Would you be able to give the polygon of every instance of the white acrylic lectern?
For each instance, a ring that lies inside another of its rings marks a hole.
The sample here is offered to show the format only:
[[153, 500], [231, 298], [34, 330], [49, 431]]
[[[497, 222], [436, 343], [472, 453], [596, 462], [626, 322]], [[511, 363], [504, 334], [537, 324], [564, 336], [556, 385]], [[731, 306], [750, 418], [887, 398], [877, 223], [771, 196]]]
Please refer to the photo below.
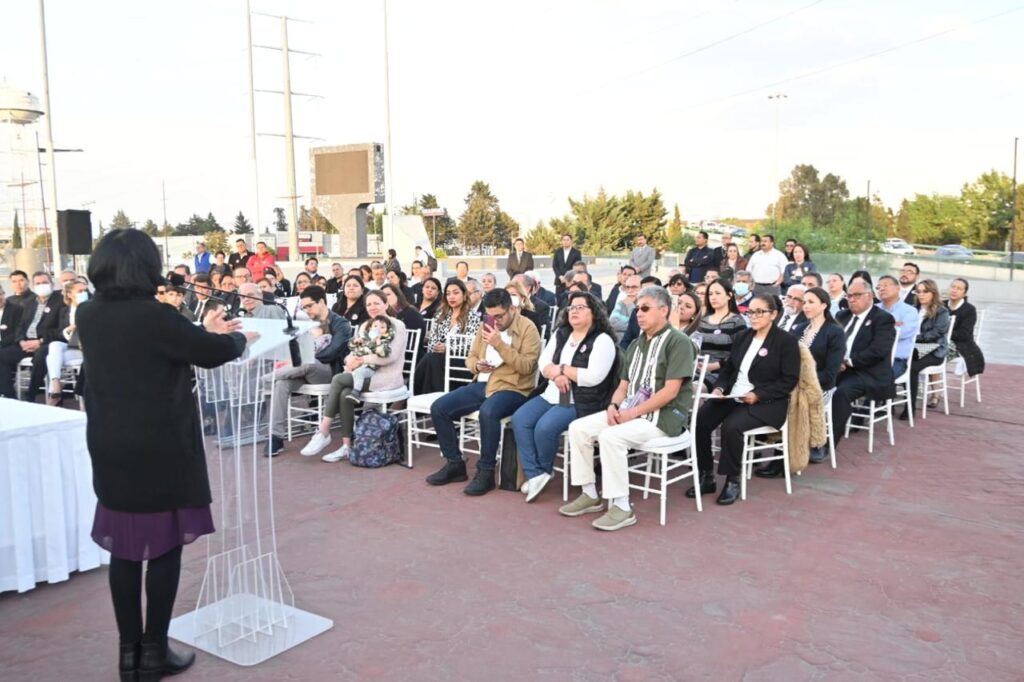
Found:
[[[284, 320], [245, 319], [242, 330], [259, 332], [260, 336], [239, 359], [213, 369], [196, 368], [198, 396], [204, 424], [209, 426], [206, 442], [214, 501], [216, 533], [208, 537], [207, 564], [195, 610], [173, 619], [169, 633], [172, 638], [242, 666], [258, 664], [333, 627], [332, 620], [295, 608], [293, 593], [278, 559], [273, 502], [272, 458], [263, 457], [268, 440], [274, 372], [279, 363], [291, 364], [289, 342], [292, 337], [284, 331]], [[314, 326], [314, 322], [302, 321], [294, 323], [302, 334]]]

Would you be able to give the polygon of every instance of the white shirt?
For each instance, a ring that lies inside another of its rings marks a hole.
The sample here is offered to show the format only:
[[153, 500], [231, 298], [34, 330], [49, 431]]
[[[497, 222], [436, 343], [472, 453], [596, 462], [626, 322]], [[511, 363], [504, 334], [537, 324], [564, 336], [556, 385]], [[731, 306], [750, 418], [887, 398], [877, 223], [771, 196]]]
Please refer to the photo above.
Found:
[[381, 289], [381, 285], [378, 285], [373, 279], [371, 281], [365, 284], [365, 288], [369, 291], [376, 291]]
[[[484, 361], [496, 369], [502, 365], [504, 361], [497, 349], [488, 344], [485, 353]], [[511, 336], [509, 332], [502, 330], [499, 334], [502, 341], [507, 345], [511, 345]], [[477, 380], [486, 383], [489, 379], [491, 372], [478, 374]], [[453, 332], [451, 330], [448, 335], [451, 336]], [[453, 330], [456, 334], [458, 330]]]
[[[600, 334], [595, 339], [587, 368], [577, 368], [577, 385], [584, 387], [590, 387], [598, 385], [605, 379], [613, 364], [617, 352], [614, 340], [606, 334]], [[569, 365], [579, 346], [572, 344], [571, 335], [564, 345], [557, 363], [553, 358], [555, 348], [557, 344], [557, 338], [553, 335], [543, 350], [537, 365], [542, 369], [551, 363]], [[560, 392], [554, 381], [549, 381], [546, 389], [542, 395], [547, 402], [553, 405], [558, 405]]]
[[788, 262], [785, 254], [775, 248], [768, 252], [760, 250], [753, 254], [748, 261], [747, 268], [751, 273], [756, 284], [773, 284], [781, 277]]
[[[4, 339], [5, 333], [13, 334], [15, 330], [9, 330], [4, 326], [0, 326], [0, 340]], [[0, 308], [0, 318], [1, 320], [6, 306]]]
[[860, 330], [866, 316], [869, 311], [866, 311], [858, 315], [854, 315], [844, 328], [844, 332], [852, 328], [852, 333], [848, 334], [846, 342], [846, 349], [845, 360], [852, 365], [850, 361], [850, 356], [855, 339]]
[[755, 358], [763, 345], [763, 340], [754, 336], [747, 351], [742, 360], [730, 394], [736, 396], [743, 395], [752, 391], [755, 387], [749, 380], [748, 374], [751, 366]]

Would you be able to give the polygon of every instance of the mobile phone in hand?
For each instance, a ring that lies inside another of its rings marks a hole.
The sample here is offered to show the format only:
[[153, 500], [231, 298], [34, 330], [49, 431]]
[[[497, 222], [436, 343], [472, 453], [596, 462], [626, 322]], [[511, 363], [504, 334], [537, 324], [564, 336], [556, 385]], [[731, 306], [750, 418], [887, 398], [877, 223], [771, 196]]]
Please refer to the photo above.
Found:
[[496, 321], [493, 315], [485, 314], [483, 317], [483, 325], [492, 329], [496, 328]]

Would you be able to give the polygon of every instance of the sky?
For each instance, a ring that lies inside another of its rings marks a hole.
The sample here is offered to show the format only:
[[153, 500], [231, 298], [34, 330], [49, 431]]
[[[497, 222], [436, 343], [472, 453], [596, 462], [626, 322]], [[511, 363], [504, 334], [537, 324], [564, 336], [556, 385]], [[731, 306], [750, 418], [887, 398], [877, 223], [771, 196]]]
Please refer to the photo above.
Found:
[[[796, 163], [807, 163], [845, 178], [852, 195], [863, 195], [867, 184], [891, 208], [917, 193], [953, 193], [988, 169], [1012, 173], [1013, 138], [1024, 133], [1024, 1], [906, 0], [516, 0], [390, 0], [387, 4], [394, 204], [408, 204], [419, 194], [432, 193], [457, 217], [472, 182], [483, 179], [523, 228], [568, 212], [567, 197], [657, 188], [689, 220], [762, 217], [780, 181]], [[120, 208], [134, 221], [163, 221], [162, 183], [166, 188], [166, 216], [172, 225], [211, 212], [227, 227], [241, 210], [252, 220], [256, 207], [250, 141], [244, 0], [46, 1], [54, 144], [85, 151], [57, 155], [59, 207], [88, 209], [106, 224]], [[292, 90], [319, 96], [293, 98], [295, 134], [319, 138], [295, 143], [299, 202], [309, 205], [309, 145], [385, 142], [384, 1], [251, 0], [253, 11], [301, 19], [288, 24], [290, 47], [319, 55], [291, 55]], [[42, 74], [37, 2], [0, 4], [0, 83], [40, 94]], [[272, 222], [274, 206], [286, 206], [285, 151], [281, 136], [257, 137], [261, 226]], [[16, 152], [34, 146], [30, 130], [0, 129], [1, 185], [37, 178], [36, 155]], [[256, 88], [282, 89], [282, 53], [258, 48], [253, 53]], [[277, 93], [256, 94], [257, 132], [283, 133], [283, 100]], [[279, 18], [253, 16], [253, 43], [280, 46]], [[0, 225], [9, 224], [22, 201], [20, 188], [0, 186]], [[30, 221], [38, 219], [39, 187], [26, 189]], [[957, 30], [892, 50], [951, 28]]]

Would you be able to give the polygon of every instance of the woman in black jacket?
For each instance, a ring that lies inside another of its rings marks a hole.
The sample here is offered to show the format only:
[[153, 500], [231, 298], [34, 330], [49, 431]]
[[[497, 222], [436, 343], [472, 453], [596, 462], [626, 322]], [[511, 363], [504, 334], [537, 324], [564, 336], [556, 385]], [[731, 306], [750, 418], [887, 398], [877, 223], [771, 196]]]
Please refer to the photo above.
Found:
[[[254, 335], [238, 333], [239, 322], [225, 322], [223, 310], [206, 316], [205, 329], [193, 325], [171, 307], [154, 299], [157, 285], [162, 281], [160, 255], [151, 239], [139, 230], [114, 230], [101, 239], [90, 260], [88, 272], [96, 288], [96, 298], [79, 306], [75, 321], [90, 379], [86, 388], [87, 440], [92, 461], [94, 486], [98, 501], [92, 534], [94, 541], [111, 552], [109, 582], [120, 639], [119, 667], [122, 680], [155, 679], [184, 670], [194, 661], [194, 653], [183, 656], [168, 648], [166, 637], [179, 580], [182, 546], [214, 530], [210, 509], [211, 497], [200, 421], [191, 385], [192, 365], [213, 368], [240, 356]], [[143, 561], [148, 562], [145, 584], [147, 597], [146, 622], [143, 629], [141, 598]]]
[[[807, 320], [794, 326], [790, 331], [800, 342], [809, 349], [815, 361], [817, 378], [823, 392], [827, 392], [835, 387], [841, 365], [846, 352], [846, 341], [843, 328], [836, 323], [831, 311], [830, 295], [824, 288], [814, 287], [805, 291], [802, 309]], [[828, 448], [811, 446], [810, 461], [816, 463], [823, 461], [828, 455]], [[769, 463], [766, 469], [758, 475], [771, 476], [782, 473], [783, 465], [779, 461]]]
[[967, 293], [969, 289], [969, 282], [962, 278], [956, 278], [949, 285], [949, 297], [945, 304], [951, 315], [955, 316], [951, 339], [953, 347], [950, 352], [963, 357], [966, 367], [967, 374], [972, 377], [983, 373], [985, 368], [985, 358], [974, 337], [977, 320], [977, 312], [974, 306], [967, 300]]
[[[717, 500], [718, 504], [731, 505], [740, 495], [741, 458], [744, 442], [743, 431], [767, 425], [778, 429], [786, 422], [790, 395], [798, 383], [801, 363], [798, 341], [794, 336], [774, 325], [782, 303], [773, 295], [763, 294], [753, 297], [748, 310], [751, 327], [739, 333], [734, 340], [732, 350], [722, 367], [712, 393], [698, 413], [695, 441], [699, 463], [701, 495], [716, 492], [711, 438], [714, 429], [722, 425], [719, 474], [726, 476], [725, 485]], [[691, 487], [686, 496], [693, 497], [697, 494]]]
[[332, 309], [336, 313], [346, 319], [354, 330], [356, 329], [369, 318], [365, 307], [364, 300], [366, 289], [362, 278], [354, 275], [349, 275], [343, 282], [342, 288]]
[[414, 305], [410, 304], [402, 291], [399, 287], [389, 283], [384, 285], [381, 290], [387, 298], [390, 316], [402, 321], [407, 331], [420, 330], [420, 339], [419, 346], [422, 350], [426, 346], [425, 320]]

